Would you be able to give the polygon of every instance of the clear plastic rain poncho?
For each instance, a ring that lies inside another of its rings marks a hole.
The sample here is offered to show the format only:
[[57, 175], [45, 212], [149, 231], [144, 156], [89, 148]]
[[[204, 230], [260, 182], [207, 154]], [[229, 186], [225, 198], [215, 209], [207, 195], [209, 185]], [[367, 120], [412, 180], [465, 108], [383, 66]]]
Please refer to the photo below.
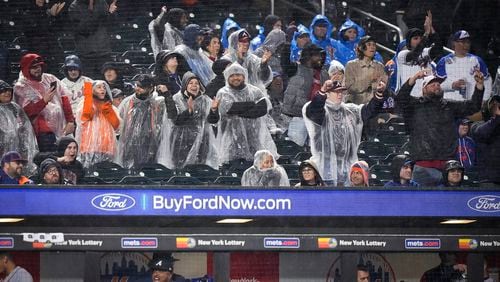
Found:
[[36, 127], [38, 123], [36, 119], [42, 118], [46, 121], [47, 125], [58, 138], [62, 137], [66, 121], [63, 109], [61, 96], [70, 96], [71, 94], [54, 75], [45, 73], [42, 74], [41, 81], [36, 81], [30, 80], [24, 76], [22, 72], [20, 72], [18, 80], [14, 87], [14, 91], [16, 103], [20, 105], [23, 108], [31, 103], [35, 103], [43, 99], [43, 94], [50, 92], [50, 83], [57, 80], [56, 93], [52, 99], [39, 114], [31, 121], [35, 132], [38, 131]]
[[124, 99], [120, 105], [119, 110], [120, 116], [122, 120], [116, 162], [125, 168], [130, 168], [136, 165], [156, 162], [156, 156], [160, 141], [163, 116], [165, 109], [164, 97], [160, 97], [155, 93], [150, 93], [149, 97], [144, 100], [140, 99], [134, 94]]
[[248, 74], [246, 79], [248, 83], [261, 89], [263, 93], [267, 93], [266, 88], [272, 81], [273, 77], [271, 68], [267, 65], [267, 71], [263, 72], [261, 68], [261, 58], [253, 54], [249, 51], [243, 60], [238, 59], [237, 53], [238, 43], [239, 34], [247, 31], [245, 29], [241, 29], [229, 35], [229, 44], [228, 53], [221, 58], [226, 59], [234, 63], [237, 62], [247, 70]]
[[17, 151], [24, 158], [28, 160], [28, 167], [26, 168], [26, 172], [31, 173], [35, 172], [36, 168], [33, 163], [33, 159], [38, 152], [38, 148], [36, 139], [30, 120], [20, 106], [13, 102], [8, 103], [0, 103], [0, 156], [9, 151]]
[[90, 92], [84, 95], [84, 99], [80, 104], [76, 113], [76, 120], [77, 124], [76, 129], [75, 138], [79, 146], [79, 160], [85, 168], [89, 168], [100, 162], [107, 161], [113, 161], [117, 151], [117, 146], [116, 133], [120, 123], [118, 109], [111, 104], [112, 98], [111, 91], [108, 84], [102, 80], [95, 80], [92, 85], [93, 90], [97, 85], [104, 84], [106, 91], [106, 97], [105, 101], [100, 101], [93, 96]]
[[[254, 163], [253, 166], [249, 168], [243, 173], [241, 181], [242, 186], [260, 186], [267, 187], [286, 186], [290, 186], [288, 176], [284, 168], [277, 164], [271, 152], [267, 150], [260, 150], [255, 153]], [[268, 158], [272, 158], [272, 163], [271, 167], [267, 168], [261, 168], [263, 164]]]
[[361, 110], [363, 105], [357, 105], [350, 103], [335, 104], [327, 100], [324, 107], [326, 112], [323, 124], [319, 125], [314, 122], [306, 116], [306, 108], [311, 102], [306, 103], [303, 108], [303, 115], [307, 130], [310, 138], [312, 159], [318, 165], [320, 173], [324, 181], [333, 181], [334, 185], [347, 182], [350, 170], [352, 164], [358, 160], [357, 153], [362, 134], [363, 122], [361, 115]]
[[286, 42], [286, 34], [281, 30], [275, 29], [270, 32], [266, 37], [262, 45], [258, 47], [254, 54], [261, 58], [265, 51], [265, 50], [269, 50], [273, 55], [269, 60], [268, 64], [273, 72], [283, 73], [283, 70], [281, 66], [281, 62], [280, 55], [282, 55], [276, 52], [279, 51], [279, 47]]
[[[158, 162], [170, 169], [177, 169], [182, 168], [188, 164], [204, 164], [212, 167], [218, 170], [218, 157], [215, 136], [211, 125], [207, 120], [211, 107], [212, 100], [208, 96], [203, 95], [204, 89], [202, 86], [197, 97], [193, 100], [194, 104], [193, 112], [190, 116], [189, 120], [185, 122], [177, 122], [164, 115], [163, 128], [161, 140], [158, 151]], [[192, 79], [198, 79], [194, 74], [189, 72], [184, 75], [181, 90], [173, 96], [178, 115], [188, 111], [188, 107], [186, 95], [188, 95], [186, 90], [188, 82]]]
[[246, 81], [247, 73], [245, 69], [236, 62], [227, 67], [224, 73], [227, 85], [219, 90], [216, 97], [219, 101], [219, 112], [220, 116], [219, 127], [219, 131], [217, 137], [217, 144], [219, 149], [220, 163], [224, 163], [236, 159], [242, 158], [248, 160], [253, 160], [255, 151], [266, 149], [272, 152], [275, 157], [278, 157], [276, 146], [266, 125], [266, 116], [255, 118], [246, 118], [235, 115], [228, 114], [228, 111], [232, 106], [234, 102], [257, 102], [265, 98], [267, 105], [271, 104], [269, 100], [260, 89], [252, 85], [248, 84], [241, 90], [233, 89], [228, 83], [228, 78], [234, 74], [240, 74], [244, 75]]
[[179, 53], [185, 58], [189, 65], [193, 73], [200, 79], [204, 86], [208, 85], [211, 80], [215, 78], [215, 74], [212, 69], [213, 62], [204, 54], [197, 41], [197, 36], [199, 36], [201, 31], [200, 27], [195, 24], [190, 24], [185, 28], [184, 33], [184, 43], [175, 47], [174, 51]]

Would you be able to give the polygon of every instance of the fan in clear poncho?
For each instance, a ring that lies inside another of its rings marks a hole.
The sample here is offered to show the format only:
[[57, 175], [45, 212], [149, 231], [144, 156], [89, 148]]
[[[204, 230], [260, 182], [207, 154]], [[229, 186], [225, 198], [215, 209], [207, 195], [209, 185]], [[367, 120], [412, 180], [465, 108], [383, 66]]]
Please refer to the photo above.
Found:
[[25, 173], [28, 174], [35, 172], [36, 168], [33, 163], [33, 159], [38, 151], [37, 141], [30, 121], [26, 114], [20, 106], [12, 101], [13, 94], [12, 93], [13, 88], [7, 83], [0, 79], [0, 156], [10, 151], [15, 151], [21, 154], [28, 162], [27, 166], [25, 168]]
[[78, 124], [76, 132], [76, 140], [80, 147], [80, 161], [85, 168], [90, 168], [95, 164], [105, 161], [113, 161], [117, 151], [117, 147], [116, 132], [119, 128], [121, 122], [119, 118], [118, 111], [112, 104], [112, 95], [108, 84], [102, 80], [97, 80], [92, 83], [86, 82], [84, 86], [84, 98], [78, 108], [76, 117]]
[[266, 51], [270, 51], [272, 55], [268, 63], [271, 68], [272, 72], [276, 72], [283, 73], [283, 69], [281, 65], [281, 61], [280, 57], [281, 47], [286, 41], [286, 34], [280, 29], [274, 29], [267, 35], [262, 45], [255, 50], [254, 54], [261, 58], [262, 58]]
[[241, 65], [234, 63], [227, 67], [224, 73], [226, 80], [226, 86], [220, 89], [216, 96], [219, 101], [219, 112], [220, 116], [219, 129], [217, 137], [217, 143], [220, 150], [219, 155], [221, 164], [232, 160], [239, 159], [253, 160], [254, 154], [257, 150], [268, 149], [276, 158], [277, 154], [276, 146], [266, 125], [266, 121], [265, 117], [268, 112], [268, 107], [269, 101], [260, 89], [252, 85], [246, 83], [247, 72]]
[[185, 58], [191, 69], [193, 73], [197, 75], [203, 84], [203, 85], [207, 85], [215, 76], [215, 75], [212, 69], [212, 62], [203, 52], [200, 45], [203, 40], [203, 33], [199, 25], [194, 24], [190, 24], [185, 28], [183, 37], [184, 43], [175, 47], [174, 51], [180, 54]]
[[344, 186], [348, 184], [351, 165], [358, 160], [357, 153], [362, 133], [363, 123], [376, 114], [381, 108], [383, 104], [385, 84], [382, 80], [379, 85], [373, 98], [365, 105], [359, 105], [343, 102], [346, 88], [338, 82], [327, 80], [323, 85], [320, 91], [314, 96], [312, 100], [304, 105], [303, 110], [303, 115], [306, 126], [311, 142], [311, 148], [312, 160], [319, 166], [319, 172], [324, 180], [332, 182], [335, 186]]
[[221, 58], [229, 60], [234, 63], [238, 63], [248, 71], [247, 79], [247, 83], [255, 86], [262, 90], [265, 95], [266, 92], [266, 88], [271, 82], [273, 78], [271, 69], [268, 64], [268, 62], [272, 55], [271, 51], [264, 51], [261, 59], [249, 51], [250, 41], [250, 35], [245, 29], [241, 29], [229, 35], [229, 44], [228, 53]]
[[130, 96], [123, 100], [119, 107], [119, 111], [122, 122], [120, 130], [120, 137], [116, 162], [125, 168], [131, 168], [136, 165], [156, 162], [156, 156], [160, 142], [162, 122], [165, 109], [164, 98], [153, 93], [154, 87], [154, 82], [152, 76], [143, 74], [138, 76], [136, 81], [135, 94]]
[[288, 176], [284, 168], [276, 163], [272, 153], [267, 150], [260, 150], [255, 153], [254, 164], [243, 173], [241, 181], [242, 186], [260, 186], [265, 187], [286, 186], [290, 186]]
[[14, 96], [16, 103], [20, 105], [30, 119], [38, 142], [39, 150], [44, 152], [56, 150], [56, 139], [74, 132], [74, 118], [68, 98], [71, 94], [55, 76], [44, 72], [45, 63], [40, 55], [30, 53], [23, 56], [20, 63], [21, 69], [19, 77], [14, 87]]
[[218, 170], [218, 159], [216, 143], [214, 132], [211, 125], [217, 123], [219, 119], [219, 115], [217, 110], [218, 102], [203, 94], [205, 90], [196, 75], [188, 71], [183, 77], [181, 90], [172, 97], [175, 104], [177, 114], [173, 119], [168, 115], [164, 115], [162, 138], [159, 146], [158, 155], [158, 162], [170, 169], [179, 169], [188, 164], [206, 164]]

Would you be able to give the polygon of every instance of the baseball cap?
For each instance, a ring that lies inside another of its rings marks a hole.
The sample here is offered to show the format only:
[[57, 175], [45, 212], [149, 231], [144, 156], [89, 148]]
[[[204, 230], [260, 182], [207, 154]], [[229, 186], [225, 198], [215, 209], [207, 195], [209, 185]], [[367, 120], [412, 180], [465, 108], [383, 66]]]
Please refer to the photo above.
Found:
[[153, 77], [149, 75], [145, 74], [140, 74], [135, 80], [136, 83], [139, 87], [144, 88], [149, 88], [154, 86], [155, 84]]
[[247, 31], [243, 31], [238, 34], [238, 41], [241, 42], [249, 42], [250, 40], [250, 35]]
[[460, 124], [465, 125], [469, 125], [473, 123], [470, 119], [465, 118], [460, 120]]
[[457, 41], [461, 40], [470, 39], [470, 36], [468, 32], [464, 30], [460, 30], [456, 32], [455, 32], [453, 36], [453, 41]]
[[347, 90], [347, 88], [341, 83], [343, 82], [337, 81], [333, 81], [333, 85], [331, 89], [330, 90], [330, 91], [337, 92]]
[[174, 258], [171, 253], [155, 253], [152, 260], [150, 261], [149, 266], [150, 270], [155, 270], [173, 272], [173, 268], [175, 261], [178, 261], [179, 259]]
[[429, 84], [433, 82], [437, 82], [442, 83], [443, 79], [432, 75], [428, 76], [427, 76], [423, 79], [422, 88], [424, 88]]
[[18, 152], [14, 151], [12, 151], [5, 153], [2, 157], [1, 162], [1, 166], [2, 166], [6, 163], [8, 163], [16, 161], [20, 161], [25, 163], [29, 162], [21, 156]]

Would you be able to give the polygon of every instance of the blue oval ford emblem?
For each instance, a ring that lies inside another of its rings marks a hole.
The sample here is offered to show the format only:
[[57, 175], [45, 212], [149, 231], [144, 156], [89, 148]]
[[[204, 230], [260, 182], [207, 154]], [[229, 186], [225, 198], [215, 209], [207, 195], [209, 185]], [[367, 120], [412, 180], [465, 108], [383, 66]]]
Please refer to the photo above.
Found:
[[470, 199], [467, 203], [468, 206], [472, 209], [476, 211], [483, 212], [499, 212], [500, 210], [500, 196], [492, 195], [481, 195], [483, 196], [478, 196]]
[[95, 208], [106, 211], [121, 211], [126, 210], [132, 208], [135, 204], [135, 199], [129, 195], [119, 194], [110, 193], [108, 194], [103, 194], [96, 196], [92, 199], [92, 204]]

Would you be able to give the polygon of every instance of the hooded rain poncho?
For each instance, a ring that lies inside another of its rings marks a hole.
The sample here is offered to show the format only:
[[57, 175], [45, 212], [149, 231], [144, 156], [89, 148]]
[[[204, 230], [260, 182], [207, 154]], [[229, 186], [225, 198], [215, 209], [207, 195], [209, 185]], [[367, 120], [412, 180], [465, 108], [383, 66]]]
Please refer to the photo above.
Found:
[[281, 30], [274, 29], [270, 32], [265, 39], [262, 45], [258, 47], [254, 54], [261, 58], [267, 48], [273, 55], [269, 60], [268, 64], [273, 72], [283, 73], [281, 65], [280, 54], [276, 53], [279, 47], [286, 42], [286, 34]]
[[266, 88], [272, 81], [273, 77], [271, 68], [268, 66], [261, 67], [261, 58], [249, 52], [246, 55], [242, 60], [239, 59], [237, 54], [238, 38], [240, 33], [246, 32], [243, 28], [237, 31], [232, 33], [229, 38], [229, 49], [227, 54], [221, 58], [229, 60], [234, 63], [236, 62], [246, 69], [248, 74], [246, 78], [247, 83], [257, 87], [262, 90], [263, 93], [267, 93]]
[[[194, 105], [193, 112], [187, 121], [173, 120], [164, 115], [163, 130], [161, 140], [158, 151], [158, 162], [170, 169], [179, 169], [188, 164], [204, 164], [212, 167], [218, 170], [218, 157], [215, 137], [211, 124], [206, 120], [210, 113], [212, 100], [207, 96], [203, 94], [204, 90], [202, 87], [197, 97], [193, 99]], [[188, 99], [186, 95], [190, 95], [186, 91], [187, 85], [191, 79], [198, 79], [194, 74], [189, 72], [184, 75], [181, 90], [173, 96], [178, 115], [188, 111]]]
[[[271, 152], [267, 150], [260, 150], [255, 153], [254, 164], [243, 173], [241, 181], [242, 186], [254, 186], [269, 187], [286, 186], [290, 186], [288, 175], [283, 167], [277, 164]], [[273, 160], [273, 164], [271, 168], [260, 169], [261, 165], [269, 155]]]
[[294, 63], [298, 62], [300, 57], [300, 52], [303, 50], [297, 44], [297, 39], [304, 34], [306, 34], [310, 36], [310, 32], [308, 28], [301, 24], [297, 27], [297, 30], [293, 35], [290, 48], [290, 62], [294, 62]]
[[213, 62], [205, 55], [199, 45], [196, 41], [196, 37], [200, 34], [200, 26], [193, 24], [189, 24], [186, 28], [184, 32], [184, 43], [176, 47], [174, 51], [182, 55], [186, 60], [193, 73], [197, 75], [200, 79], [203, 85], [207, 85], [211, 80], [215, 78], [215, 74], [212, 70], [212, 66]]
[[35, 133], [40, 132], [38, 119], [42, 119], [45, 121], [45, 125], [59, 138], [63, 136], [63, 131], [66, 124], [66, 119], [63, 106], [62, 96], [70, 96], [71, 94], [54, 75], [46, 73], [42, 73], [41, 81], [33, 80], [29, 79], [29, 69], [33, 61], [34, 61], [42, 57], [36, 55], [29, 57], [25, 56], [21, 62], [22, 71], [20, 72], [18, 80], [14, 87], [14, 94], [17, 105], [18, 103], [23, 109], [28, 105], [36, 103], [43, 99], [43, 94], [49, 92], [51, 88], [50, 84], [53, 82], [58, 82], [55, 90], [56, 94], [36, 116], [30, 117]]
[[106, 91], [106, 101], [99, 101], [94, 97], [90, 89], [84, 91], [85, 98], [80, 104], [76, 115], [78, 124], [76, 128], [76, 140], [79, 145], [79, 149], [80, 161], [84, 167], [89, 168], [97, 163], [105, 161], [112, 161], [116, 154], [117, 150], [116, 130], [119, 128], [120, 121], [118, 115], [118, 110], [111, 104], [112, 98], [111, 91], [107, 83], [101, 80], [96, 80], [93, 84], [93, 88], [100, 84], [104, 84]]
[[352, 164], [358, 160], [357, 153], [362, 134], [363, 122], [361, 115], [361, 110], [363, 105], [357, 105], [349, 103], [334, 104], [327, 100], [324, 107], [325, 111], [325, 116], [323, 124], [317, 124], [307, 117], [306, 110], [311, 101], [304, 105], [303, 110], [303, 115], [306, 126], [311, 142], [311, 148], [312, 160], [319, 166], [319, 172], [324, 180], [333, 181], [334, 185], [347, 182], [350, 170]]
[[120, 139], [118, 145], [118, 150], [116, 162], [125, 168], [130, 168], [136, 165], [147, 163], [156, 162], [156, 156], [160, 142], [162, 122], [165, 111], [165, 107], [164, 98], [156, 95], [156, 93], [150, 93], [148, 97], [144, 100], [137, 98], [136, 94], [130, 96], [124, 99], [120, 105], [119, 111], [122, 122], [120, 132]]
[[227, 114], [234, 102], [258, 102], [265, 98], [267, 104], [271, 104], [261, 90], [253, 85], [247, 84], [243, 89], [239, 90], [232, 88], [228, 82], [228, 78], [234, 74], [243, 74], [246, 80], [247, 74], [246, 70], [238, 64], [232, 64], [223, 72], [226, 79], [226, 86], [219, 90], [216, 97], [219, 99], [219, 111], [220, 115], [219, 130], [217, 137], [217, 142], [218, 146], [221, 150], [219, 154], [221, 163], [240, 158], [248, 160], [253, 160], [254, 153], [259, 150], [266, 149], [272, 152], [273, 156], [277, 156], [277, 151], [276, 146], [266, 125], [266, 116], [254, 118], [248, 118], [237, 115]]
[[0, 103], [0, 155], [10, 151], [15, 151], [21, 154], [28, 162], [27, 172], [33, 173], [36, 169], [33, 163], [33, 159], [38, 152], [38, 148], [36, 138], [30, 121], [26, 114], [20, 106], [13, 102], [8, 103]]

